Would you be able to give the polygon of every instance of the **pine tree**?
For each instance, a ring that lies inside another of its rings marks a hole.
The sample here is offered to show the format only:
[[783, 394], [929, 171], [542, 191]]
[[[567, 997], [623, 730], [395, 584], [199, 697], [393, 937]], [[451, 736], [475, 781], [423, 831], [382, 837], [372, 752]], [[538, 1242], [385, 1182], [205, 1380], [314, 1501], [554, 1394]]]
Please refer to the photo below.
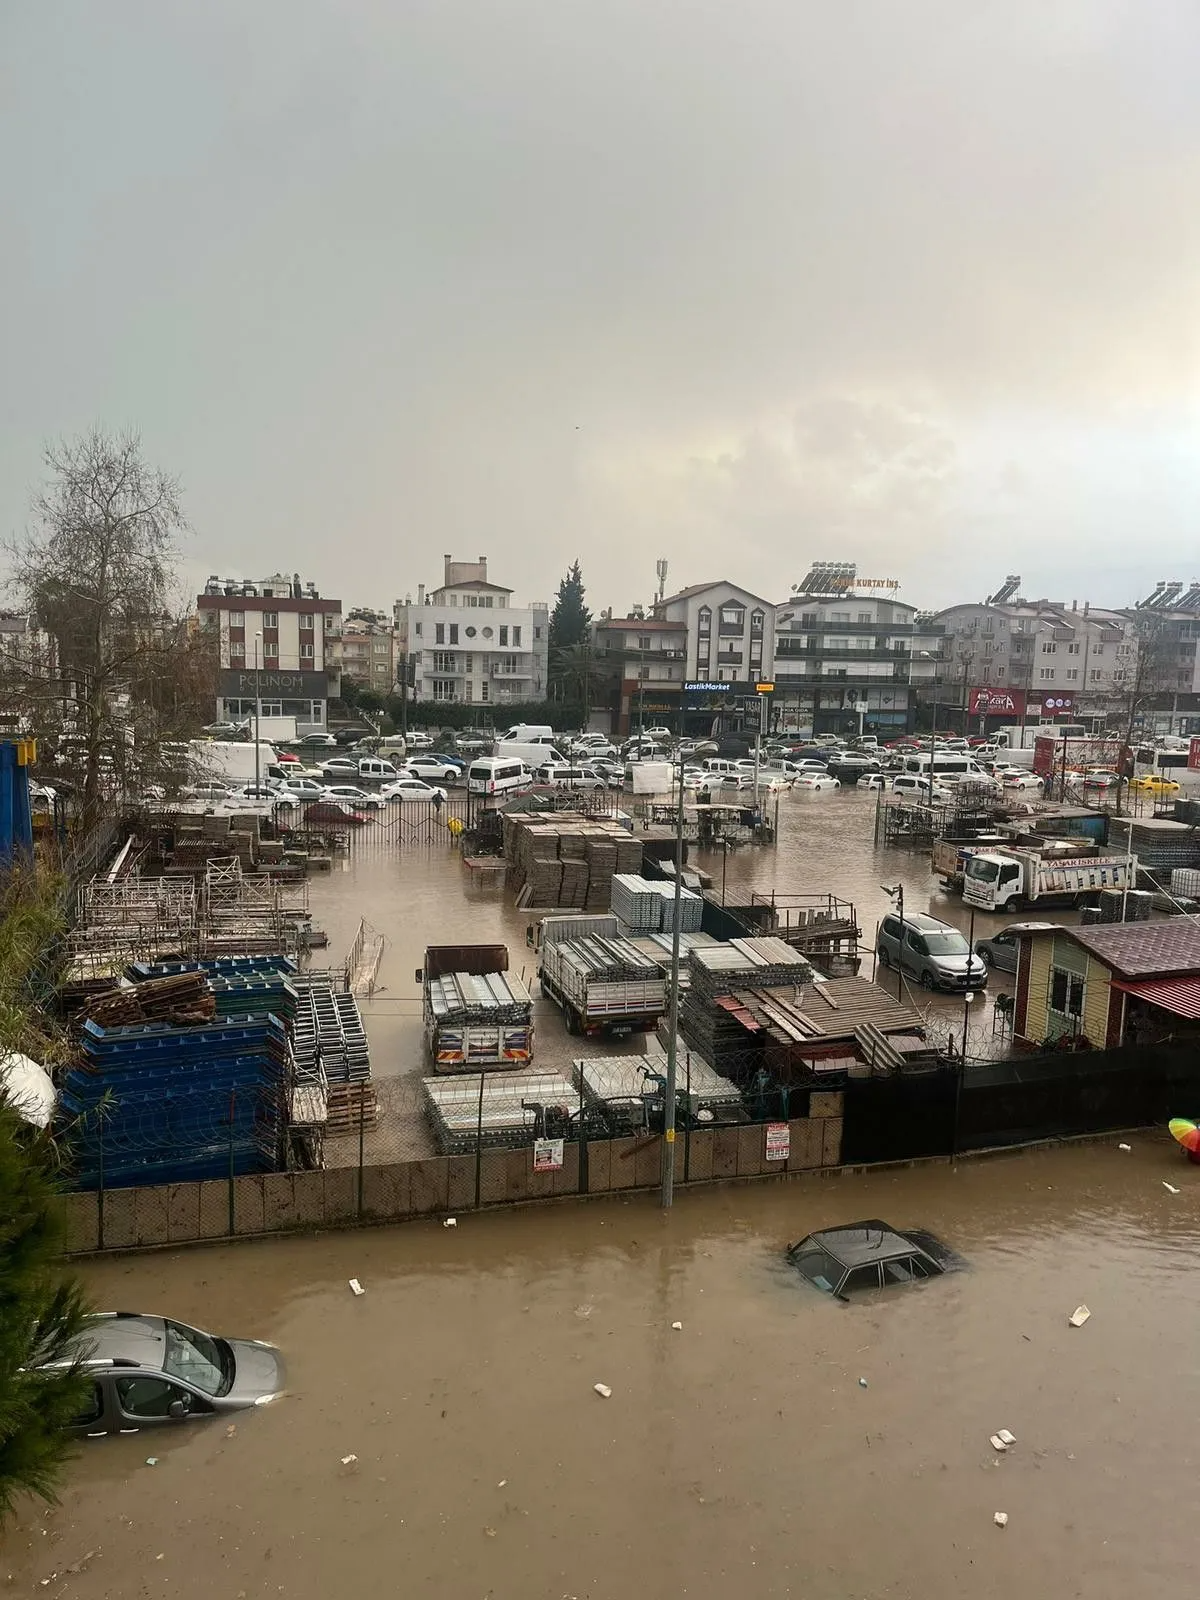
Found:
[[51, 1164], [52, 1147], [47, 1136], [25, 1126], [0, 1093], [0, 1522], [11, 1513], [18, 1496], [30, 1492], [53, 1502], [60, 1474], [74, 1447], [65, 1426], [85, 1408], [92, 1379], [71, 1365], [48, 1372], [45, 1364], [70, 1360], [89, 1314], [80, 1287], [57, 1265], [66, 1232]]
[[576, 560], [560, 583], [554, 608], [549, 622], [549, 645], [551, 652], [579, 645], [585, 640], [591, 621], [591, 614], [585, 603], [585, 590], [578, 560]]

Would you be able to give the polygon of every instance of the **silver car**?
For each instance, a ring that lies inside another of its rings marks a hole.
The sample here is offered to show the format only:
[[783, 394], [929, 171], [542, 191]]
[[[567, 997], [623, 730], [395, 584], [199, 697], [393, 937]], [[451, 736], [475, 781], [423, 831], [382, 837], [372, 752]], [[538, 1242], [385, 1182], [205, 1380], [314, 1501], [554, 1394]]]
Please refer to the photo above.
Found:
[[276, 1347], [262, 1341], [219, 1338], [169, 1318], [129, 1313], [104, 1313], [91, 1318], [78, 1346], [77, 1359], [94, 1381], [89, 1403], [73, 1423], [73, 1430], [91, 1437], [112, 1433], [133, 1433], [145, 1427], [262, 1406], [279, 1397], [285, 1382], [284, 1360]]
[[913, 913], [902, 920], [895, 914], [886, 915], [880, 924], [877, 942], [877, 955], [881, 967], [897, 967], [920, 982], [926, 989], [945, 989], [958, 992], [981, 989], [987, 985], [988, 969], [983, 960], [972, 952], [966, 939], [960, 930], [929, 915]]

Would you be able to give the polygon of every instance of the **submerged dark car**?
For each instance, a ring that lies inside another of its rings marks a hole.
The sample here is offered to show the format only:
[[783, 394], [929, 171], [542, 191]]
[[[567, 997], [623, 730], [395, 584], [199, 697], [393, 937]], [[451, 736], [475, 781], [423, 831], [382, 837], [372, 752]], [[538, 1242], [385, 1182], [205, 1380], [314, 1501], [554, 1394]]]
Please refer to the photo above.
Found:
[[788, 1249], [789, 1260], [815, 1287], [844, 1299], [857, 1292], [899, 1284], [910, 1284], [938, 1276], [965, 1264], [954, 1252], [924, 1230], [899, 1230], [876, 1218], [810, 1234]]

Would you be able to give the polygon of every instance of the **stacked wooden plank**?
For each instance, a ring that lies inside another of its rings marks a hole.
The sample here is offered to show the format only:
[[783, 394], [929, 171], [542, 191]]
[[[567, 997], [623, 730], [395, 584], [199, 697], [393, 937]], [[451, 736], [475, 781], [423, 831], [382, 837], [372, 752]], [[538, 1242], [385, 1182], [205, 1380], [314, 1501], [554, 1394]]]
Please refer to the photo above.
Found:
[[692, 992], [701, 997], [710, 998], [742, 988], [768, 988], [797, 987], [812, 982], [812, 965], [780, 938], [769, 937], [735, 939], [718, 945], [693, 949], [689, 954]]
[[561, 907], [597, 911], [609, 909], [613, 873], [635, 871], [641, 863], [641, 843], [617, 823], [603, 818], [593, 819], [577, 813], [504, 813], [503, 822], [507, 885], [515, 894], [521, 907]]
[[216, 1003], [205, 976], [196, 972], [161, 977], [140, 983], [111, 989], [85, 1000], [77, 1015], [77, 1021], [81, 1024], [89, 1020], [106, 1029], [125, 1027], [147, 1022], [162, 1021], [177, 1025], [208, 1020], [216, 1014]]

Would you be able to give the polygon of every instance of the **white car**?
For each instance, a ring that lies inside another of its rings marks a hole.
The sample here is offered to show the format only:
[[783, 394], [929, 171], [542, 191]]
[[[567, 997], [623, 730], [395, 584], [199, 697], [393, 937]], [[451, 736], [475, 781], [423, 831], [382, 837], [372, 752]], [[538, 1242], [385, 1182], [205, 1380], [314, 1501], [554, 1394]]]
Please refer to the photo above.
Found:
[[431, 804], [434, 800], [445, 801], [447, 792], [440, 787], [430, 785], [417, 777], [402, 777], [380, 789], [380, 796], [385, 802], [392, 803], [427, 802]]
[[841, 788], [841, 781], [825, 772], [803, 772], [795, 781], [793, 785], [793, 792], [815, 792], [829, 790], [837, 790]]
[[321, 800], [331, 800], [344, 801], [359, 810], [369, 809], [380, 810], [386, 809], [386, 801], [381, 794], [374, 794], [352, 785], [333, 785], [325, 787], [320, 796]]
[[855, 787], [859, 789], [876, 790], [884, 790], [888, 788], [888, 780], [883, 773], [867, 773], [857, 779]]
[[293, 806], [299, 804], [299, 798], [291, 789], [275, 784], [268, 785], [266, 782], [256, 785], [252, 783], [240, 786], [230, 791], [223, 797], [224, 803], [238, 806], [263, 804], [285, 806]]
[[411, 776], [427, 781], [441, 784], [454, 782], [462, 777], [463, 769], [455, 764], [435, 756], [425, 757], [418, 755], [405, 761], [397, 772], [397, 776]]
[[1043, 780], [1038, 775], [1024, 771], [1015, 773], [1009, 772], [1004, 774], [1002, 781], [1004, 790], [1021, 792], [1042, 791], [1043, 787]]
[[288, 789], [302, 802], [314, 801], [323, 798], [326, 792], [326, 786], [310, 777], [298, 777], [289, 777], [287, 784]]
[[322, 776], [329, 782], [336, 783], [352, 777], [357, 777], [359, 772], [359, 758], [341, 757], [335, 757], [321, 764], [319, 769]]
[[434, 744], [432, 736], [424, 732], [416, 731], [405, 735], [408, 750], [432, 749]]
[[217, 782], [202, 782], [186, 786], [182, 791], [183, 798], [211, 803], [222, 803], [230, 797], [231, 791], [227, 785]]

